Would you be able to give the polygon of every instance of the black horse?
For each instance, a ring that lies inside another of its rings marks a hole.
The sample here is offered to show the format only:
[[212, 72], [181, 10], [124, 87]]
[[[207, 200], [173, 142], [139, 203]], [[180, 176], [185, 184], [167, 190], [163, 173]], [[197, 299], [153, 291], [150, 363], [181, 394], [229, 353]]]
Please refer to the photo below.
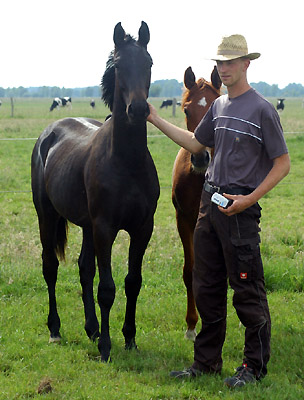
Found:
[[[85, 329], [88, 336], [93, 340], [98, 337], [98, 347], [103, 361], [109, 361], [111, 342], [109, 332], [109, 314], [115, 298], [115, 284], [112, 277], [111, 264], [111, 250], [118, 231], [122, 229], [129, 233], [130, 239], [128, 272], [125, 279], [125, 290], [127, 301], [123, 331], [126, 349], [136, 348], [135, 338], [136, 330], [135, 321], [136, 305], [142, 282], [141, 270], [143, 257], [152, 233], [154, 216], [159, 195], [159, 184], [156, 170], [147, 146], [147, 134], [146, 119], [149, 113], [147, 100], [150, 83], [152, 60], [146, 49], [150, 36], [147, 24], [142, 22], [137, 40], [126, 34], [119, 22], [115, 27], [114, 32], [115, 49], [110, 55], [102, 81], [103, 99], [112, 111], [112, 116], [103, 124], [91, 119], [79, 118], [67, 118], [57, 121], [46, 128], [37, 141], [32, 154], [32, 183], [33, 199], [38, 216], [42, 248], [43, 274], [47, 284], [49, 296], [49, 308], [48, 325], [50, 332], [50, 341], [60, 340], [60, 321], [56, 305], [55, 287], [59, 262], [57, 256], [63, 258], [67, 235], [67, 220], [83, 228], [82, 250], [78, 261], [85, 315]], [[101, 330], [96, 315], [93, 294], [93, 281], [95, 274], [95, 255], [99, 271], [98, 302], [101, 312]]]

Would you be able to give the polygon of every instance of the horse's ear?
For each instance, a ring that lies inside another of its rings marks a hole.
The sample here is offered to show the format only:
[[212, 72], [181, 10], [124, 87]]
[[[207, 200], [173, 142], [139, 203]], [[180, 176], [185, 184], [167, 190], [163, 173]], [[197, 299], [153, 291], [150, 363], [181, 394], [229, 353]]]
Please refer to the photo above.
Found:
[[114, 29], [114, 32], [113, 39], [116, 47], [119, 47], [124, 41], [125, 36], [125, 32], [121, 25], [120, 21], [119, 23], [117, 23]]
[[148, 26], [143, 20], [141, 23], [141, 26], [139, 30], [138, 43], [140, 43], [143, 47], [147, 48], [147, 44], [149, 43], [150, 39], [150, 34]]
[[191, 66], [190, 66], [185, 70], [184, 77], [184, 83], [186, 88], [190, 90], [196, 83], [196, 79], [195, 75], [192, 70]]
[[216, 89], [220, 89], [220, 88], [222, 84], [222, 82], [220, 78], [218, 73], [217, 68], [215, 65], [214, 68], [211, 74], [211, 80], [212, 84]]

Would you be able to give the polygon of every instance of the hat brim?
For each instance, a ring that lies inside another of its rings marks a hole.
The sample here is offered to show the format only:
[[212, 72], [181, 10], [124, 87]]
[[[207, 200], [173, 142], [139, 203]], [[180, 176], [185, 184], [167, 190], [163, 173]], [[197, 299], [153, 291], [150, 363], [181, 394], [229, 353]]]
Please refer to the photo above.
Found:
[[218, 55], [213, 58], [211, 58], [211, 60], [216, 61], [227, 61], [236, 59], [241, 58], [248, 58], [251, 60], [253, 60], [259, 58], [261, 54], [259, 53], [251, 53], [240, 56], [241, 55]]

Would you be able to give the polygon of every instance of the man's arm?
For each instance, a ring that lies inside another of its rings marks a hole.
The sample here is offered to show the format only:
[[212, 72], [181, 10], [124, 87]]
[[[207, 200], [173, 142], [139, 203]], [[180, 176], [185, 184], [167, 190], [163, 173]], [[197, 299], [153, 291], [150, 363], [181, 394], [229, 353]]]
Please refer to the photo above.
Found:
[[160, 117], [157, 113], [156, 109], [150, 104], [149, 105], [150, 110], [150, 114], [147, 119], [147, 120], [160, 130], [177, 144], [194, 154], [200, 152], [206, 148], [197, 140], [192, 132], [185, 130], [174, 125]]
[[222, 212], [229, 216], [239, 213], [243, 211], [257, 202], [267, 193], [271, 190], [289, 173], [290, 167], [290, 159], [288, 154], [283, 154], [273, 160], [273, 166], [272, 168], [262, 183], [250, 194], [245, 196], [239, 195], [234, 195], [224, 194], [226, 198], [233, 200], [233, 204], [226, 209], [219, 207]]

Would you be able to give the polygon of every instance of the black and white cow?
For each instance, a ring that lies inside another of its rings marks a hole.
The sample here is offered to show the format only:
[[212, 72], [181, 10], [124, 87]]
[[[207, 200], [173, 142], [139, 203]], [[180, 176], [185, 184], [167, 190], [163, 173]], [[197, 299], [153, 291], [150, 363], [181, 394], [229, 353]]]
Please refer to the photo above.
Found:
[[[173, 105], [173, 100], [171, 99], [166, 99], [165, 101], [164, 99], [160, 107], [161, 108], [171, 106]], [[177, 106], [180, 106], [181, 104], [180, 100], [179, 102], [178, 100], [176, 103]]]
[[90, 104], [90, 105], [94, 110], [95, 106], [95, 100], [93, 99], [91, 99]]
[[57, 97], [53, 99], [53, 102], [50, 108], [50, 111], [52, 111], [57, 108], [61, 107], [65, 107], [66, 106], [70, 108], [71, 106], [72, 101], [71, 97], [63, 97], [61, 98]]
[[2, 101], [0, 99], [0, 107], [2, 105]]
[[165, 107], [167, 108], [168, 106], [172, 106], [173, 102], [173, 100], [171, 99], [166, 99], [165, 101], [164, 99], [160, 107], [161, 108]]
[[286, 99], [277, 99], [277, 105], [276, 107], [278, 111], [283, 111], [285, 106], [284, 104], [284, 100]]

